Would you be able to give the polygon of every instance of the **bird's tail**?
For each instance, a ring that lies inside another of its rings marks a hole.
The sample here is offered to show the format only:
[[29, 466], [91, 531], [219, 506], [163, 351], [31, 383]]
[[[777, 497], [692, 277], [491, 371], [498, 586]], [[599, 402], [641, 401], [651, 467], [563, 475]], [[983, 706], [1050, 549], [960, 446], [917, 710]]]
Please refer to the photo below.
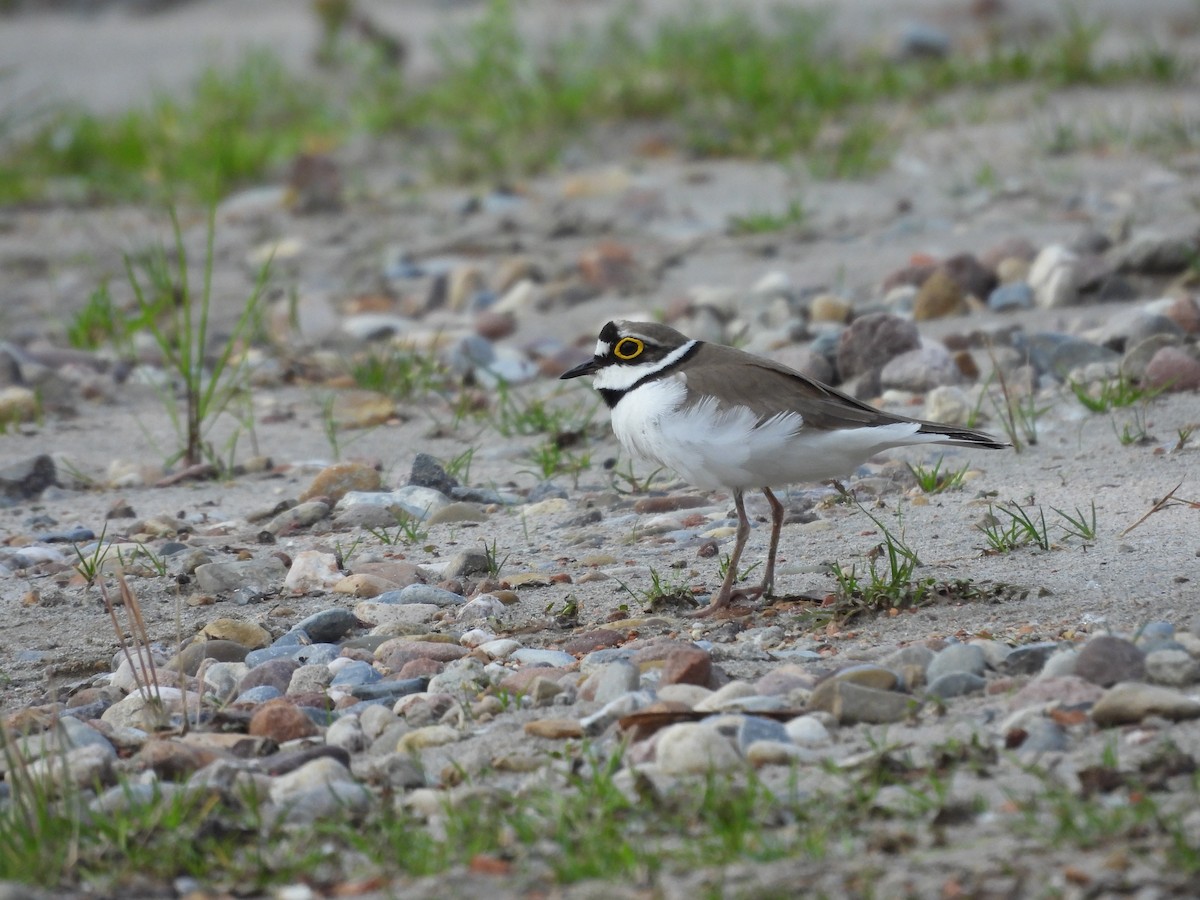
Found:
[[922, 422], [918, 434], [936, 435], [940, 437], [939, 443], [984, 447], [991, 449], [1002, 449], [1011, 447], [1010, 443], [999, 440], [984, 432], [936, 423], [928, 422]]

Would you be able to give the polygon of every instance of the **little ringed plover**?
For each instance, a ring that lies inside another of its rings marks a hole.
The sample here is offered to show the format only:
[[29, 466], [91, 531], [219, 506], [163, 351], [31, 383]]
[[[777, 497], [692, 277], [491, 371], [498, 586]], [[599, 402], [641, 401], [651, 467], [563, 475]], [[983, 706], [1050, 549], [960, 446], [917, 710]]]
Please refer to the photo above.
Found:
[[561, 374], [563, 380], [592, 374], [594, 385], [610, 409], [613, 431], [626, 451], [667, 468], [701, 489], [724, 488], [732, 490], [738, 521], [735, 543], [722, 585], [707, 607], [693, 615], [708, 615], [730, 605], [740, 558], [751, 528], [743, 500], [746, 489], [760, 489], [772, 509], [772, 526], [763, 580], [758, 588], [740, 594], [770, 596], [784, 508], [770, 488], [846, 476], [875, 454], [892, 447], [929, 443], [1001, 449], [1010, 445], [979, 431], [904, 417], [878, 409], [781, 364], [727, 346], [690, 339], [670, 327], [656, 323], [617, 321], [607, 323], [600, 333], [593, 358]]

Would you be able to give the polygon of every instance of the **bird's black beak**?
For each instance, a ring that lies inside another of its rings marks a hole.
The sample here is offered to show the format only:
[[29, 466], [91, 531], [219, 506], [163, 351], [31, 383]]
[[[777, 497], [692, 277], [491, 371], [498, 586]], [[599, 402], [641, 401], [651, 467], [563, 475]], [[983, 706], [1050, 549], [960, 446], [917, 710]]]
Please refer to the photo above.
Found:
[[559, 376], [560, 380], [570, 379], [593, 374], [601, 368], [601, 362], [598, 358], [594, 357], [585, 362], [570, 369]]

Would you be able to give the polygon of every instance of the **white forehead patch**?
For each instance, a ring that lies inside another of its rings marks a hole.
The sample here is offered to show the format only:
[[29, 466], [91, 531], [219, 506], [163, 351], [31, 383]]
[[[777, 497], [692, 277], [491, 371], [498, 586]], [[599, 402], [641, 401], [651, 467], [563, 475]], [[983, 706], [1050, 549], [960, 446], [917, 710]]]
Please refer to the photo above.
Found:
[[607, 356], [610, 352], [612, 348], [610, 344], [602, 340], [598, 340], [597, 343], [594, 355], [599, 358]]

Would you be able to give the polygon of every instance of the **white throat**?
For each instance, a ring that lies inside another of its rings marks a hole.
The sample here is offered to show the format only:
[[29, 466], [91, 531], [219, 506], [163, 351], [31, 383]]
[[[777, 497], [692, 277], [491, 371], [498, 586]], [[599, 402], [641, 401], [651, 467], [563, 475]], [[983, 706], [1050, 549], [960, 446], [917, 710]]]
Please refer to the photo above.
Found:
[[697, 341], [690, 340], [657, 362], [636, 364], [622, 363], [607, 366], [599, 370], [594, 377], [593, 384], [596, 389], [622, 391], [628, 390], [641, 379], [672, 365], [686, 354], [696, 345]]

